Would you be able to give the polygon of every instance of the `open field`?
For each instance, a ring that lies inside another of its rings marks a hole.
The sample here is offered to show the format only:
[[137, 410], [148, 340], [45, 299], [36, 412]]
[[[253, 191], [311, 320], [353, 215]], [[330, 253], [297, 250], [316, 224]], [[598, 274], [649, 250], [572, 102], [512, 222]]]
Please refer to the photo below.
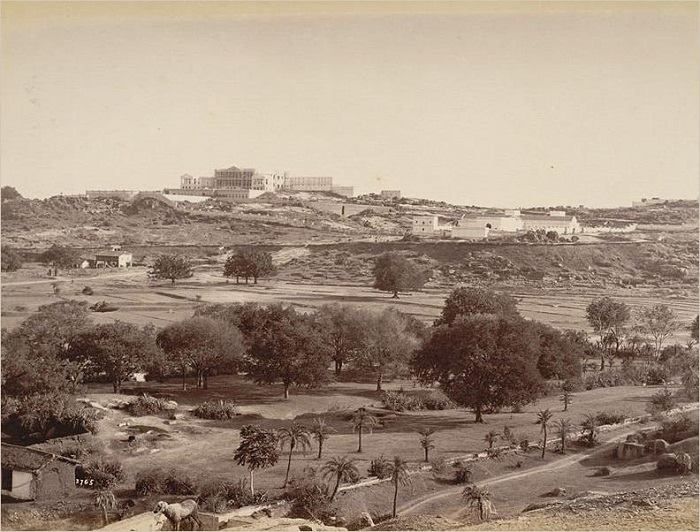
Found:
[[[139, 383], [128, 386], [124, 393], [135, 394], [146, 392], [176, 400], [184, 412], [206, 398], [215, 399], [231, 399], [241, 404], [242, 415], [232, 421], [206, 421], [189, 416], [173, 423], [160, 416], [147, 416], [131, 418], [121, 411], [110, 410], [101, 422], [97, 437], [104, 442], [109, 453], [123, 462], [131, 480], [138, 471], [149, 467], [180, 468], [199, 480], [221, 477], [233, 479], [247, 476], [247, 471], [233, 462], [232, 454], [238, 443], [238, 429], [244, 424], [252, 422], [270, 428], [280, 428], [295, 421], [310, 424], [314, 417], [324, 418], [337, 431], [324, 446], [324, 456], [349, 455], [357, 458], [360, 471], [366, 472], [370, 460], [382, 454], [389, 457], [398, 454], [411, 462], [422, 462], [422, 451], [415, 431], [423, 427], [432, 427], [439, 430], [435, 437], [436, 448], [433, 454], [448, 457], [467, 455], [485, 449], [484, 436], [489, 430], [501, 431], [506, 424], [517, 433], [534, 441], [539, 439], [539, 426], [534, 424], [535, 412], [541, 408], [552, 408], [556, 418], [567, 417], [579, 422], [584, 413], [611, 410], [634, 416], [644, 413], [647, 399], [656, 391], [656, 387], [620, 387], [577, 393], [575, 402], [566, 414], [561, 413], [561, 404], [556, 396], [540, 400], [537, 405], [528, 405], [521, 414], [503, 413], [486, 415], [486, 424], [474, 424], [472, 413], [461, 410], [429, 411], [395, 414], [387, 412], [378, 414], [383, 424], [363, 439], [363, 454], [357, 455], [357, 435], [353, 433], [349, 420], [351, 411], [361, 406], [380, 406], [380, 401], [371, 384], [339, 383], [317, 390], [296, 390], [288, 401], [282, 400], [280, 386], [259, 387], [233, 376], [221, 376], [210, 379], [210, 389], [181, 391], [177, 379], [165, 384]], [[287, 462], [282, 460], [276, 466], [259, 474], [258, 485], [267, 489], [280, 488]], [[305, 455], [300, 452], [295, 453], [292, 469], [299, 473], [305, 466], [319, 466], [315, 453], [312, 449]], [[91, 386], [88, 397], [105, 403], [114, 397], [105, 387]], [[130, 445], [126, 441], [126, 433], [144, 433], [152, 430], [151, 435], [138, 436], [136, 442]], [[388, 389], [413, 386], [408, 382], [397, 381], [387, 385]], [[132, 428], [119, 427], [127, 421]]]
[[[371, 282], [338, 284], [328, 281], [299, 283], [272, 278], [260, 280], [258, 285], [228, 283], [222, 278], [219, 270], [212, 267], [198, 267], [193, 278], [175, 283], [149, 280], [145, 268], [135, 268], [127, 272], [112, 272], [81, 271], [80, 277], [71, 272], [60, 278], [60, 297], [85, 301], [90, 304], [104, 300], [118, 307], [116, 312], [92, 314], [98, 324], [120, 320], [139, 324], [150, 323], [160, 327], [192, 315], [195, 307], [205, 303], [259, 302], [264, 304], [281, 302], [293, 304], [301, 310], [312, 310], [326, 303], [340, 303], [373, 308], [393, 306], [430, 324], [439, 314], [450, 288], [427, 288], [422, 291], [403, 295], [398, 300], [371, 288]], [[667, 304], [677, 312], [682, 322], [689, 323], [697, 313], [699, 295], [694, 290], [653, 288], [630, 290], [626, 289], [564, 288], [551, 287], [546, 289], [502, 287], [519, 300], [518, 307], [523, 316], [545, 322], [561, 329], [567, 328], [589, 330], [585, 317], [585, 307], [593, 298], [610, 295], [623, 301], [634, 309], [659, 303]], [[2, 286], [2, 327], [13, 328], [41, 305], [57, 301], [49, 280], [35, 276], [22, 279], [15, 275], [13, 280]], [[687, 332], [681, 329], [674, 340], [685, 343]], [[84, 296], [81, 291], [85, 285], [95, 290], [93, 296]]]

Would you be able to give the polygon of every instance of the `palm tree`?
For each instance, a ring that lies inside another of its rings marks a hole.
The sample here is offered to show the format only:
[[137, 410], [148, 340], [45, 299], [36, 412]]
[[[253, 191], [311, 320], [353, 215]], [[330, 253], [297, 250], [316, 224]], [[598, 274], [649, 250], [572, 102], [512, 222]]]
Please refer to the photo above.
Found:
[[372, 415], [363, 407], [360, 407], [354, 414], [352, 420], [353, 429], [358, 432], [358, 453], [362, 453], [362, 435], [364, 430], [366, 429], [370, 430], [379, 423], [376, 417]]
[[330, 480], [335, 479], [335, 485], [332, 493], [329, 499], [332, 501], [336, 495], [342, 481], [349, 482], [355, 481], [359, 476], [359, 472], [354, 462], [354, 459], [349, 459], [345, 456], [341, 457], [335, 457], [326, 462], [324, 466], [321, 469], [324, 478]]
[[566, 448], [566, 443], [568, 440], [571, 433], [574, 432], [574, 426], [569, 418], [565, 418], [555, 422], [554, 426], [561, 443], [561, 451], [564, 455]]
[[318, 455], [317, 459], [321, 459], [322, 455], [322, 450], [324, 442], [329, 438], [331, 433], [337, 432], [334, 428], [329, 425], [321, 418], [315, 418], [312, 426], [310, 429], [310, 433], [313, 437], [318, 443]]
[[293, 450], [298, 447], [305, 453], [311, 446], [309, 438], [310, 433], [308, 428], [293, 422], [293, 424], [289, 427], [279, 430], [278, 435], [280, 443], [281, 449], [284, 450], [285, 445], [289, 444], [289, 450], [288, 463], [283, 488], [287, 486], [291, 465]]
[[465, 488], [461, 496], [466, 500], [469, 505], [478, 509], [479, 519], [483, 521], [489, 519], [490, 514], [495, 512], [495, 509], [490, 499], [490, 494], [487, 489], [474, 485]]
[[102, 510], [104, 523], [105, 527], [109, 522], [108, 515], [108, 511], [116, 509], [116, 499], [112, 491], [108, 490], [101, 490], [96, 493], [94, 503], [96, 507]]
[[394, 492], [392, 518], [397, 516], [397, 500], [399, 485], [406, 485], [410, 483], [410, 479], [407, 462], [398, 456], [395, 456], [393, 461], [390, 465], [391, 480], [394, 485]]
[[537, 423], [541, 425], [541, 432], [543, 433], [542, 454], [542, 458], [546, 457], [545, 456], [547, 439], [547, 425], [552, 418], [552, 414], [549, 409], [545, 409], [538, 412], [538, 416]]
[[588, 433], [587, 437], [589, 445], [592, 446], [595, 444], [596, 438], [598, 431], [598, 423], [597, 416], [593, 414], [586, 414], [584, 420], [581, 425], [581, 428]]
[[424, 451], [425, 457], [425, 462], [429, 462], [429, 450], [435, 448], [433, 441], [432, 435], [436, 432], [436, 429], [428, 428], [424, 428], [416, 432], [421, 435], [420, 443]]
[[559, 399], [564, 403], [564, 407], [563, 411], [567, 411], [569, 406], [573, 401], [574, 394], [570, 391], [565, 389]]
[[495, 442], [499, 439], [500, 436], [496, 431], [492, 430], [485, 435], [484, 440], [484, 441], [488, 443], [488, 449], [492, 449]]

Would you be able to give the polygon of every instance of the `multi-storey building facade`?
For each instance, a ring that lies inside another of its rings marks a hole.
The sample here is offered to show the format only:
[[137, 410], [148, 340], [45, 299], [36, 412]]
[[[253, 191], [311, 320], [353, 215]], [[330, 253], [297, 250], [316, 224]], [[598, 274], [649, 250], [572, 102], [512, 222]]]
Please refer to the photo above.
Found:
[[215, 187], [215, 177], [194, 177], [188, 174], [184, 174], [181, 178], [181, 189], [188, 190], [211, 189]]
[[253, 178], [255, 174], [255, 169], [249, 168], [240, 168], [234, 166], [224, 169], [216, 169], [214, 177], [214, 188], [219, 189], [229, 189], [234, 188], [249, 189], [253, 189]]
[[333, 186], [332, 181], [333, 181], [332, 177], [326, 176], [321, 177], [309, 176], [287, 176], [285, 179], [285, 189], [297, 191], [331, 191]]

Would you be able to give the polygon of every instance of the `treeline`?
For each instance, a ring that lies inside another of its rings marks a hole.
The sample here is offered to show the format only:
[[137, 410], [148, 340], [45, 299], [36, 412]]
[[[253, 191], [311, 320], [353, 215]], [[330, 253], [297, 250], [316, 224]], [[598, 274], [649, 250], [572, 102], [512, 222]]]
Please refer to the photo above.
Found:
[[[81, 429], [90, 430], [95, 420], [69, 398], [86, 382], [111, 382], [114, 393], [120, 393], [124, 382], [140, 371], [152, 379], [180, 376], [184, 387], [189, 376], [193, 376], [197, 387], [207, 388], [210, 376], [225, 373], [241, 373], [257, 384], [281, 384], [285, 398], [293, 387], [320, 387], [332, 379], [331, 366], [339, 379], [349, 366], [353, 379], [373, 379], [379, 392], [386, 376], [414, 376], [427, 385], [437, 383], [451, 400], [474, 411], [477, 421], [483, 421], [483, 414], [505, 407], [521, 408], [545, 393], [547, 380], [568, 381], [571, 389], [584, 385], [581, 378], [594, 379], [592, 386], [663, 382], [672, 375], [681, 375], [687, 391], [697, 394], [697, 355], [698, 319], [693, 320], [689, 345], [664, 345], [682, 325], [668, 306], [658, 305], [640, 310], [634, 319], [628, 306], [607, 297], [592, 301], [586, 312], [596, 335], [590, 338], [582, 331], [560, 331], [540, 322], [524, 319], [518, 312], [514, 298], [485, 289], [457, 288], [447, 297], [440, 316], [431, 327], [395, 309], [372, 310], [336, 304], [324, 306], [309, 314], [281, 304], [264, 306], [256, 304], [202, 305], [191, 317], [158, 330], [121, 322], [94, 325], [85, 302], [63, 301], [43, 306], [14, 330], [2, 332], [2, 417], [15, 433], [44, 437], [50, 431], [68, 433]], [[609, 368], [620, 359], [622, 371], [639, 376], [635, 382], [616, 381]], [[590, 359], [600, 362], [592, 372]]]

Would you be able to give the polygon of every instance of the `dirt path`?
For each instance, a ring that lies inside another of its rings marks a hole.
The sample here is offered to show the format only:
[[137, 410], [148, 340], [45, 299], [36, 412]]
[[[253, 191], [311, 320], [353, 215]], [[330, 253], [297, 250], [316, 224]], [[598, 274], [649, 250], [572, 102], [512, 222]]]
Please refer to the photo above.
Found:
[[[638, 431], [639, 427], [609, 436], [603, 441], [604, 445], [595, 449], [560, 459], [555, 462], [542, 465], [525, 471], [505, 474], [484, 481], [476, 484], [482, 486], [489, 486], [511, 481], [541, 473], [550, 472], [568, 467], [581, 461], [594, 454], [606, 451], [612, 448], [611, 442], [625, 437]], [[446, 497], [458, 495], [464, 488], [464, 486], [457, 486], [442, 491], [436, 494], [421, 498], [415, 501], [405, 504], [398, 509], [398, 513], [402, 515], [414, 513], [419, 509], [426, 505]], [[449, 516], [451, 518], [457, 517], [461, 511]]]
[[65, 277], [58, 277], [47, 279], [28, 281], [19, 281], [2, 283], [2, 287], [11, 286], [15, 286], [32, 285], [54, 283], [61, 283], [75, 281], [79, 280], [80, 282], [90, 280], [96, 280], [116, 278], [122, 278], [135, 277], [145, 275], [146, 272], [142, 271], [132, 271], [88, 277], [73, 278]]

